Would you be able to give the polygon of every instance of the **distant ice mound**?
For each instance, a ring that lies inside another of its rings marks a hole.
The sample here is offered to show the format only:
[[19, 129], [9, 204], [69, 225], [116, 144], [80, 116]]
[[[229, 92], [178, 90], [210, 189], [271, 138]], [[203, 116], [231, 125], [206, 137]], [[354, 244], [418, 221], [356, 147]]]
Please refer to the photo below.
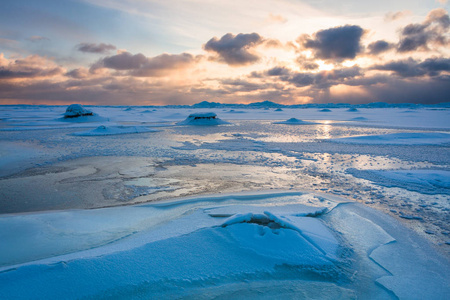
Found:
[[358, 109], [354, 107], [347, 109], [348, 112], [358, 112]]
[[113, 126], [109, 127], [102, 125], [95, 129], [83, 132], [75, 133], [72, 135], [79, 136], [100, 136], [113, 135], [126, 134], [139, 133], [152, 132], [156, 132], [157, 130], [146, 128], [148, 127], [126, 126]]
[[224, 121], [219, 118], [218, 118], [216, 114], [212, 112], [208, 112], [204, 113], [195, 113], [191, 114], [183, 121], [176, 123], [179, 125], [197, 125], [210, 126], [226, 124], [231, 124], [231, 123]]
[[327, 108], [325, 108], [318, 111], [322, 112], [331, 112], [331, 110]]
[[285, 121], [275, 122], [272, 124], [278, 124], [295, 125], [302, 125], [317, 124], [313, 122], [309, 122], [294, 118], [291, 118]]
[[69, 105], [64, 114], [64, 118], [75, 118], [83, 116], [90, 116], [94, 115], [93, 112], [90, 111], [84, 108], [82, 105], [78, 104], [72, 104], [70, 105]]

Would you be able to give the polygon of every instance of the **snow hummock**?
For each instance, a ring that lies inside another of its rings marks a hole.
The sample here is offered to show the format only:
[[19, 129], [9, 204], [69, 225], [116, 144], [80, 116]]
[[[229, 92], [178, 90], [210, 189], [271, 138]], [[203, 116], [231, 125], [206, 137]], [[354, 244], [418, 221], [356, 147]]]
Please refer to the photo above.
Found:
[[73, 133], [73, 135], [78, 136], [96, 136], [117, 135], [124, 134], [139, 133], [152, 132], [156, 132], [159, 130], [156, 130], [141, 126], [108, 126], [101, 125], [95, 129], [87, 131], [75, 133]]
[[228, 122], [224, 121], [219, 118], [218, 118], [216, 114], [212, 112], [204, 112], [200, 113], [195, 113], [191, 114], [183, 121], [176, 123], [179, 125], [210, 125], [208, 126], [214, 125], [231, 124]]
[[357, 144], [384, 144], [407, 145], [424, 145], [443, 144], [450, 143], [450, 134], [441, 132], [406, 132], [402, 133], [397, 133], [378, 135], [370, 135], [350, 137], [331, 139], [329, 141], [342, 143]]
[[84, 108], [82, 105], [78, 104], [72, 104], [70, 105], [69, 105], [64, 114], [64, 118], [74, 118], [84, 116], [92, 116], [93, 114], [94, 113]]
[[272, 124], [278, 124], [295, 125], [304, 125], [317, 124], [317, 123], [305, 121], [299, 119], [293, 118], [291, 118], [285, 121], [275, 122]]

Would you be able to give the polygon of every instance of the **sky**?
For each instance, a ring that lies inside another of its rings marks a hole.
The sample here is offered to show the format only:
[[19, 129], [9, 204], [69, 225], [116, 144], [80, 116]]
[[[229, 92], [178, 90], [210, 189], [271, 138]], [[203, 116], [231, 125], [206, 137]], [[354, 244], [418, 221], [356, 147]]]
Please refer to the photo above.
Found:
[[60, 105], [75, 103], [98, 105], [163, 105], [192, 104], [204, 101], [227, 103], [248, 103], [266, 100], [284, 104], [329, 103], [368, 103], [373, 102], [433, 104], [450, 101], [450, 24], [448, 0], [384, 0], [372, 1], [350, 0], [230, 0], [226, 1], [208, 0], [3, 0], [0, 15], [0, 104], [37, 104]]

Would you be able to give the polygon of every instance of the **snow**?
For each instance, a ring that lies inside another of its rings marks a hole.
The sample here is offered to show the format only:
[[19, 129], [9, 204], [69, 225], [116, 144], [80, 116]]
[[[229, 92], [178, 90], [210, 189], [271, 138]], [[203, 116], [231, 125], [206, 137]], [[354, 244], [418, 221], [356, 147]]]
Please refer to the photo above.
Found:
[[[261, 298], [356, 299], [444, 299], [449, 293], [450, 263], [448, 218], [450, 181], [449, 166], [450, 126], [448, 105], [432, 106], [375, 104], [354, 106], [332, 104], [304, 106], [286, 106], [267, 101], [252, 104], [231, 106], [219, 103], [203, 102], [193, 106], [165, 107], [85, 107], [96, 114], [62, 119], [66, 106], [0, 106], [0, 290], [0, 299], [157, 298]], [[232, 126], [178, 126], [224, 124], [213, 111], [204, 113], [207, 108], [226, 115]], [[311, 122], [310, 126], [279, 126], [305, 123]]]

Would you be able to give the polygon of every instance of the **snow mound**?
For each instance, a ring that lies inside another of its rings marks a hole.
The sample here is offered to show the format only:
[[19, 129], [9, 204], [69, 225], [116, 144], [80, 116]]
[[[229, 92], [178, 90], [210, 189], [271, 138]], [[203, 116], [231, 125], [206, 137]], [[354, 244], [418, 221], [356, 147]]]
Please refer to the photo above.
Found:
[[398, 133], [379, 135], [374, 135], [360, 136], [340, 138], [333, 139], [329, 139], [329, 141], [341, 143], [358, 144], [383, 144], [406, 145], [426, 145], [443, 144], [450, 143], [450, 134], [446, 133], [434, 132], [410, 132], [408, 133]]
[[331, 110], [327, 108], [326, 108], [319, 110], [319, 112], [331, 112]]
[[95, 129], [87, 131], [72, 134], [78, 136], [99, 136], [114, 135], [127, 134], [138, 133], [153, 132], [157, 132], [157, 130], [151, 129], [146, 127], [128, 126], [111, 126], [109, 127], [102, 125]]
[[70, 105], [69, 105], [64, 114], [64, 118], [74, 118], [84, 116], [90, 116], [94, 115], [93, 112], [90, 111], [85, 109], [82, 105], [78, 104], [72, 104]]
[[278, 124], [295, 125], [304, 125], [317, 124], [313, 122], [309, 122], [294, 118], [291, 118], [285, 121], [275, 122], [272, 124]]
[[353, 176], [374, 182], [376, 184], [387, 187], [396, 187], [425, 194], [445, 194], [450, 195], [450, 171], [442, 170], [359, 170], [351, 168], [345, 171]]
[[348, 112], [358, 112], [358, 109], [354, 107], [347, 109]]
[[191, 114], [183, 121], [176, 123], [179, 125], [203, 125], [210, 126], [226, 124], [231, 124], [231, 123], [224, 121], [219, 118], [218, 118], [216, 114], [212, 112], [207, 112], [203, 113], [195, 113]]

